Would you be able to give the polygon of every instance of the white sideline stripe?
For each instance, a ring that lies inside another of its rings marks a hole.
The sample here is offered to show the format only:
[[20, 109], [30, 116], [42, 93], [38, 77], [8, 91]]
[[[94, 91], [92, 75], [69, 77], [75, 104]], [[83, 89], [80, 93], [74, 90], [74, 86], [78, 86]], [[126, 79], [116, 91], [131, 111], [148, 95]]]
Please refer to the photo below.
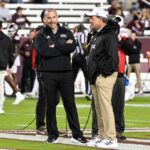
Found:
[[[47, 137], [45, 136], [40, 135], [40, 136], [23, 135], [15, 134], [10, 134], [0, 133], [0, 138], [12, 139], [21, 140], [34, 141], [38, 141], [42, 142], [46, 141]], [[146, 145], [136, 144], [120, 143], [119, 142], [119, 147], [114, 149], [123, 150], [146, 150], [150, 149], [150, 146]], [[63, 144], [75, 145], [86, 146], [85, 144], [75, 144], [71, 142], [70, 138], [65, 138], [59, 137], [58, 139], [58, 143]]]

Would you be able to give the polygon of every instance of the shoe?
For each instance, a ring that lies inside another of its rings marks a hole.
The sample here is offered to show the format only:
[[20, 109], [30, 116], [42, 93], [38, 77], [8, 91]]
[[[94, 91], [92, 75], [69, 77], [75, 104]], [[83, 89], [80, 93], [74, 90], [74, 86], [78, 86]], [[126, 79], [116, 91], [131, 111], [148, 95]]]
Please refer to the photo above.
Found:
[[108, 148], [106, 149], [117, 148], [118, 147], [118, 143], [117, 140], [111, 140], [105, 139], [103, 140], [99, 143], [98, 141], [95, 145], [97, 146], [95, 147], [102, 148]]
[[126, 140], [126, 136], [122, 135], [123, 136], [117, 136], [117, 139], [120, 140]]
[[63, 131], [58, 131], [58, 132], [61, 138], [62, 137], [67, 136], [67, 132]]
[[71, 140], [72, 142], [78, 144], [83, 143], [87, 143], [88, 142], [84, 136], [80, 136], [82, 137], [72, 137]]
[[91, 94], [86, 94], [85, 97], [87, 100], [92, 100], [93, 99], [93, 95]]
[[16, 96], [14, 92], [10, 95], [5, 94], [6, 97], [11, 98], [15, 98]]
[[38, 96], [38, 94], [36, 93], [31, 92], [27, 92], [25, 93], [26, 97], [37, 98]]
[[143, 95], [143, 91], [141, 89], [137, 94], [137, 96], [142, 96]]
[[19, 92], [16, 93], [16, 98], [14, 102], [13, 101], [13, 105], [16, 105], [23, 101], [25, 99], [24, 95]]
[[1, 107], [0, 110], [0, 114], [4, 114], [5, 112]]
[[100, 143], [102, 140], [96, 137], [94, 138], [93, 138], [88, 142], [85, 144], [90, 147], [95, 147], [96, 143]]
[[122, 133], [118, 132], [117, 133], [116, 139], [117, 138], [119, 140], [126, 140], [126, 136], [122, 135]]
[[98, 137], [98, 134], [96, 133], [92, 133], [92, 139], [94, 139]]
[[47, 131], [45, 127], [46, 126], [42, 126], [38, 128], [37, 127], [36, 133], [40, 135], [47, 135]]
[[50, 137], [48, 137], [47, 142], [48, 143], [58, 143], [58, 138]]

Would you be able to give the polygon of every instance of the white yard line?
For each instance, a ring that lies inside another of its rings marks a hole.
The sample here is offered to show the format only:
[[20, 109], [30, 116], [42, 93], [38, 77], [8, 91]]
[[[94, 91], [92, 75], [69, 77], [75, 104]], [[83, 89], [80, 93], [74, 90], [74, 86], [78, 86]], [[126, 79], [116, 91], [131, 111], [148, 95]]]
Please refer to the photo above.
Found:
[[35, 116], [35, 114], [22, 113], [4, 113], [7, 115], [14, 115], [17, 116], [15, 115], [22, 116]]
[[[150, 107], [150, 104], [125, 104], [125, 106], [136, 107]], [[89, 104], [77, 104], [77, 106], [76, 104], [77, 108], [90, 108], [91, 105]], [[63, 106], [64, 105], [60, 104], [56, 107], [62, 108]]]
[[[27, 114], [23, 113], [25, 114], [21, 113], [4, 113], [6, 114], [14, 116], [13, 115], [27, 116], [35, 116], [35, 114]], [[150, 122], [149, 120], [128, 120], [126, 119], [127, 124], [129, 121], [131, 124], [135, 122], [141, 122], [146, 123]], [[57, 118], [66, 118], [66, 116], [57, 115]], [[83, 117], [79, 116], [80, 117], [78, 118], [87, 119], [87, 117]]]
[[150, 104], [125, 104], [125, 106], [136, 107], [150, 107]]
[[145, 123], [146, 121], [146, 123], [150, 122], [149, 120], [127, 120], [126, 118], [126, 122], [141, 122]]

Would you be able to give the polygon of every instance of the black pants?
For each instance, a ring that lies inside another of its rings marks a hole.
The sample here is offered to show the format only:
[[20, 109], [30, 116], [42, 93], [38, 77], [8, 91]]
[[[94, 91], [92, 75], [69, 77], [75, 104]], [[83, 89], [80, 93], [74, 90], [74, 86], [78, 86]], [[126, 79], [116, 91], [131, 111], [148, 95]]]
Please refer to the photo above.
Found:
[[45, 121], [46, 106], [46, 98], [45, 96], [43, 82], [43, 78], [42, 73], [38, 72], [37, 73], [37, 77], [39, 84], [39, 92], [38, 99], [36, 107], [36, 127], [37, 129], [42, 126], [45, 126], [45, 122], [44, 119]]
[[124, 132], [125, 128], [124, 110], [124, 106], [125, 100], [124, 102], [125, 92], [125, 84], [124, 77], [118, 77], [115, 84], [113, 91], [112, 98], [112, 103], [114, 114], [115, 119], [116, 131], [122, 133]]
[[45, 72], [44, 75], [44, 83], [46, 94], [47, 103], [46, 118], [47, 126], [48, 136], [51, 137], [57, 138], [59, 135], [57, 126], [56, 115], [56, 102], [57, 104], [56, 96], [58, 91], [60, 92], [63, 102], [64, 107], [66, 112], [66, 114], [70, 129], [72, 130], [72, 133], [73, 137], [81, 137], [82, 135], [82, 131], [81, 133], [80, 128], [77, 111], [74, 98], [74, 87], [73, 74], [70, 70], [70, 72], [55, 73], [51, 72]]
[[76, 80], [77, 75], [79, 71], [80, 68], [83, 72], [85, 79], [85, 86], [86, 92], [85, 90], [86, 94], [87, 94], [91, 93], [89, 91], [89, 84], [87, 74], [87, 65], [86, 56], [84, 55], [78, 54], [74, 54], [72, 58], [72, 67], [73, 71], [74, 81]]
[[92, 136], [93, 138], [97, 136], [98, 134], [98, 127], [97, 118], [95, 106], [94, 99], [92, 99], [92, 105], [91, 103], [92, 107], [91, 105], [92, 109]]
[[[46, 108], [46, 98], [44, 88], [44, 84], [43, 86], [44, 82], [43, 77], [43, 73], [41, 72], [37, 72], [37, 77], [39, 84], [39, 92], [38, 99], [36, 107], [36, 129], [37, 129], [42, 126], [45, 126], [45, 122]], [[60, 97], [59, 93], [57, 93], [56, 97], [56, 101], [57, 99], [56, 105], [59, 103]]]
[[32, 90], [35, 78], [35, 71], [31, 69], [32, 68], [27, 65], [25, 64], [24, 63], [22, 75], [21, 86], [21, 91], [22, 93], [27, 92], [31, 92]]

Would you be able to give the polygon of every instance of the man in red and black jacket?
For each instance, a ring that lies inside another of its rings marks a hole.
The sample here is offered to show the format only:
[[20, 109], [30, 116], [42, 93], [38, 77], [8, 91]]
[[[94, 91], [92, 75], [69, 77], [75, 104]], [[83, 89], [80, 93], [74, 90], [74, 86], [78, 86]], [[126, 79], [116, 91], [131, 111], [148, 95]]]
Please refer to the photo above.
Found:
[[118, 75], [113, 91], [112, 99], [112, 103], [115, 119], [115, 123], [117, 135], [117, 139], [121, 140], [125, 140], [127, 138], [123, 135], [125, 128], [125, 123], [124, 112], [125, 94], [125, 76], [124, 78], [126, 63], [126, 55], [130, 55], [129, 56], [134, 53], [136, 53], [136, 50], [133, 50], [133, 47], [131, 43], [130, 44], [131, 39], [127, 37], [122, 37], [120, 38], [119, 39], [119, 52], [118, 50], [119, 57], [118, 74]]
[[120, 45], [127, 41], [126, 40], [128, 39], [123, 38], [125, 39], [121, 39], [119, 46], [119, 52], [118, 50], [119, 57], [118, 74], [118, 76], [116, 82], [114, 86], [112, 97], [112, 103], [115, 119], [115, 124], [117, 135], [116, 134], [117, 138], [117, 139], [124, 140], [126, 139], [126, 137], [122, 135], [125, 129], [125, 125], [124, 112], [124, 105], [125, 89], [125, 80], [124, 76], [126, 63], [126, 53], [129, 53], [124, 51], [126, 50], [123, 49], [123, 45]]

